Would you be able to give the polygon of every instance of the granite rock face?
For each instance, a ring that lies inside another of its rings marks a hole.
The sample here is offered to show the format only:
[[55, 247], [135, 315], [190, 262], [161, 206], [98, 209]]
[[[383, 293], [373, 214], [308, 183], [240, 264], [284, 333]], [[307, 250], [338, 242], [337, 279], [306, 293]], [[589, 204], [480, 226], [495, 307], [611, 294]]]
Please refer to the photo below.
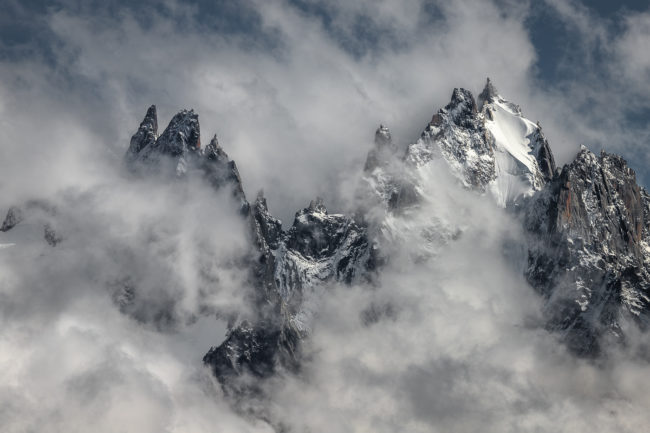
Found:
[[624, 340], [619, 321], [628, 317], [646, 329], [650, 315], [650, 283], [649, 214], [650, 204], [647, 193], [637, 185], [635, 174], [621, 157], [602, 152], [599, 156], [583, 147], [573, 162], [569, 164], [537, 195], [528, 202], [525, 214], [525, 225], [531, 238], [526, 276], [530, 282], [547, 300], [546, 312], [550, 329], [563, 332], [570, 349], [581, 355], [597, 355], [601, 351], [603, 339]]
[[[338, 214], [329, 214], [322, 201], [318, 199], [296, 214], [293, 225], [285, 232], [280, 221], [272, 216], [262, 192], [251, 205], [246, 197], [237, 167], [222, 148], [215, 135], [205, 148], [201, 148], [198, 115], [191, 110], [183, 110], [173, 117], [165, 131], [158, 137], [155, 106], [151, 106], [132, 140], [126, 155], [127, 167], [136, 174], [147, 173], [182, 178], [192, 173], [197, 174], [216, 190], [226, 187], [231, 188], [233, 196], [240, 204], [242, 216], [248, 223], [253, 254], [245, 259], [249, 272], [251, 316], [231, 318], [225, 342], [210, 349], [204, 358], [226, 391], [235, 398], [259, 393], [259, 389], [248, 377], [264, 379], [279, 371], [295, 371], [299, 368], [301, 340], [307, 336], [314, 311], [309, 304], [319, 296], [318, 289], [331, 280], [349, 283], [362, 279], [373, 270], [371, 249], [365, 228], [352, 218]], [[389, 133], [385, 144], [391, 141]]]
[[[234, 196], [241, 204], [242, 217], [248, 221], [251, 241], [255, 248], [253, 255], [247, 259], [250, 276], [252, 316], [233, 320], [230, 324], [226, 339], [221, 345], [211, 348], [204, 358], [204, 362], [211, 367], [216, 376], [230, 393], [240, 395], [253, 392], [255, 388], [237, 379], [251, 375], [260, 379], [268, 377], [280, 370], [295, 371], [299, 365], [301, 339], [308, 335], [313, 312], [308, 305], [318, 296], [318, 288], [330, 281], [349, 283], [363, 278], [373, 269], [371, 249], [365, 228], [352, 218], [338, 214], [330, 215], [321, 200], [315, 200], [306, 208], [297, 213], [292, 227], [284, 232], [281, 222], [270, 214], [264, 196], [260, 193], [252, 206], [247, 200], [235, 162], [230, 160], [215, 136], [205, 148], [201, 150], [198, 117], [193, 111], [183, 110], [176, 115], [162, 134], [156, 137], [157, 119], [153, 105], [132, 139], [126, 158], [127, 164], [134, 172], [156, 172], [181, 178], [190, 172], [197, 173], [214, 188], [230, 187]], [[391, 141], [388, 133], [386, 145]]]
[[136, 133], [132, 136], [129, 147], [125, 156], [126, 160], [130, 162], [136, 159], [140, 153], [146, 148], [151, 148], [155, 145], [158, 135], [157, 109], [155, 105], [152, 105], [148, 110]]
[[408, 162], [414, 165], [424, 165], [433, 159], [442, 158], [449, 164], [451, 168], [467, 187], [483, 191], [495, 177], [494, 158], [493, 153], [482, 117], [478, 110], [476, 102], [471, 92], [467, 90], [456, 88], [452, 94], [451, 101], [434, 115], [422, 133], [418, 141], [408, 146], [405, 157]]

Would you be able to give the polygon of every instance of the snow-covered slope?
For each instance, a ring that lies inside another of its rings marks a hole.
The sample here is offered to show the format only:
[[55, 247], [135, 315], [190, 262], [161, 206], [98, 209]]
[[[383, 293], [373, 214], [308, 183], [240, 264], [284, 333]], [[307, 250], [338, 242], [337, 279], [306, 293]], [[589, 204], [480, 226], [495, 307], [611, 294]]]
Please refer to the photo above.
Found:
[[471, 93], [464, 89], [454, 89], [450, 103], [435, 114], [418, 141], [408, 146], [405, 157], [406, 162], [416, 166], [422, 166], [437, 158], [444, 159], [452, 172], [466, 187], [487, 192], [493, 196], [499, 206], [507, 207], [538, 190], [553, 176], [555, 165], [550, 150], [539, 125], [525, 118], [519, 107], [503, 98], [488, 79], [485, 88], [479, 96], [478, 105]]
[[489, 184], [488, 189], [500, 206], [505, 207], [523, 197], [529, 196], [541, 189], [547, 180], [540, 169], [536, 153], [539, 144], [537, 140], [540, 135], [540, 127], [523, 116], [518, 106], [507, 101], [496, 94], [484, 103], [482, 111], [485, 126], [489, 134], [488, 139], [492, 145], [495, 163], [494, 167], [495, 173], [494, 179]]

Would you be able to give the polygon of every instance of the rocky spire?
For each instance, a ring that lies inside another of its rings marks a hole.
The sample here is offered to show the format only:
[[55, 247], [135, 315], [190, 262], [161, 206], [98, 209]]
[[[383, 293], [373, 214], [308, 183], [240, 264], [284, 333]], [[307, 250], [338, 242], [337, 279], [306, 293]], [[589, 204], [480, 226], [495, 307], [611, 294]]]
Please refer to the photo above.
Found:
[[392, 145], [392, 139], [391, 134], [389, 128], [381, 124], [377, 130], [376, 129], [374, 143], [379, 148], [388, 146]]
[[146, 148], [154, 145], [156, 141], [158, 132], [157, 111], [155, 105], [151, 105], [148, 109], [147, 112], [136, 133], [132, 136], [129, 147], [126, 154], [127, 161], [131, 161], [137, 158], [137, 155]]
[[479, 115], [475, 100], [471, 92], [462, 88], [454, 88], [449, 104], [437, 112], [422, 133], [420, 139], [407, 147], [405, 159], [407, 163], [421, 166], [434, 159], [441, 157], [448, 162], [453, 175], [459, 178], [465, 186], [484, 191], [486, 187], [495, 177], [493, 148], [487, 143], [483, 118]]
[[204, 150], [204, 156], [211, 160], [218, 160], [225, 161], [229, 160], [227, 153], [223, 150], [218, 141], [216, 133]]
[[582, 146], [574, 161], [564, 166], [561, 172], [547, 186], [546, 190], [533, 197], [527, 207], [525, 219], [527, 232], [534, 239], [530, 244], [526, 276], [531, 285], [547, 298], [546, 310], [550, 329], [562, 330], [570, 350], [585, 356], [598, 355], [601, 349], [601, 339], [606, 336], [613, 337], [615, 341], [621, 341], [619, 318], [625, 313], [642, 325], [650, 321], [650, 274], [647, 266], [650, 256], [645, 246], [648, 242], [648, 214], [649, 204], [643, 190], [638, 186], [634, 172], [621, 157], [602, 152], [599, 156]]
[[537, 121], [537, 130], [532, 134], [531, 141], [533, 148], [533, 152], [536, 158], [540, 172], [542, 175], [545, 182], [548, 182], [552, 180], [556, 171], [556, 164], [550, 146], [543, 133], [540, 123]]
[[309, 205], [308, 210], [311, 213], [323, 213], [327, 214], [327, 210], [325, 206], [321, 197], [317, 197], [315, 200], [311, 200]]
[[377, 167], [385, 163], [388, 158], [396, 151], [396, 147], [393, 142], [389, 128], [382, 124], [381, 123], [375, 133], [374, 142], [374, 146], [368, 153], [364, 167], [364, 172], [371, 172]]
[[275, 218], [269, 213], [266, 199], [262, 190], [260, 190], [252, 207], [252, 215], [256, 223], [257, 241], [265, 252], [267, 246], [272, 249], [277, 249], [279, 241], [282, 235], [282, 225], [281, 221]]
[[200, 137], [200, 128], [197, 114], [192, 110], [182, 110], [174, 116], [165, 130], [160, 136], [156, 142], [156, 150], [162, 154], [166, 154], [170, 156], [180, 156], [189, 151], [194, 151], [199, 150], [201, 146]]
[[146, 115], [138, 130], [131, 139], [131, 143], [126, 154], [127, 163], [146, 163], [151, 168], [155, 168], [164, 160], [169, 161], [178, 174], [182, 174], [185, 170], [186, 161], [185, 157], [187, 153], [193, 153], [199, 150], [201, 146], [200, 139], [200, 129], [197, 114], [192, 110], [182, 110], [174, 116], [167, 127], [159, 137], [157, 133], [158, 125], [155, 105], [152, 105], [148, 110]]
[[126, 154], [126, 159], [131, 169], [157, 172], [161, 174], [174, 174], [181, 177], [186, 175], [187, 171], [197, 171], [202, 174], [204, 180], [216, 190], [226, 186], [232, 187], [233, 197], [241, 203], [242, 213], [248, 214], [249, 206], [244, 193], [240, 176], [235, 162], [230, 160], [225, 151], [221, 147], [215, 134], [205, 150], [201, 151], [200, 128], [198, 116], [193, 110], [181, 110], [173, 117], [161, 135], [157, 137], [157, 125], [156, 106], [152, 105], [136, 133], [132, 138], [130, 147]]
[[460, 126], [464, 126], [466, 120], [475, 116], [478, 112], [478, 108], [475, 99], [470, 91], [462, 88], [454, 88], [451, 99], [449, 103], [445, 108], [446, 112], [449, 113], [451, 119]]
[[482, 110], [484, 103], [490, 103], [498, 96], [498, 92], [496, 88], [493, 84], [489, 77], [488, 77], [484, 88], [478, 97], [478, 110]]

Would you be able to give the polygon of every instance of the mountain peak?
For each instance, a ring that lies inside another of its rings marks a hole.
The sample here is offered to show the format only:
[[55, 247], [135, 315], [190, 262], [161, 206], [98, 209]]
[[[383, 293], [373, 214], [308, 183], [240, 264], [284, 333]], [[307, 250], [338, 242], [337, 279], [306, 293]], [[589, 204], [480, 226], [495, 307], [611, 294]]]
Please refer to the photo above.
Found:
[[478, 113], [478, 108], [474, 97], [471, 91], [461, 88], [454, 88], [450, 102], [442, 109], [437, 112], [432, 118], [430, 125], [439, 126], [443, 123], [443, 118], [446, 113], [448, 119], [458, 126], [463, 127], [473, 127]]
[[218, 160], [227, 161], [229, 158], [227, 154], [220, 145], [216, 134], [215, 134], [208, 145], [205, 148], [203, 152], [205, 157], [206, 157], [210, 160]]
[[392, 143], [392, 139], [391, 134], [389, 128], [382, 124], [378, 128], [375, 133], [375, 138], [374, 142], [377, 147], [381, 147], [390, 146]]
[[[471, 91], [461, 88], [454, 88], [449, 104], [444, 108], [451, 114], [457, 113], [458, 116], [462, 114], [467, 115], [476, 114], [478, 111], [475, 99]], [[453, 117], [457, 117], [455, 114]]]
[[478, 97], [478, 110], [482, 110], [484, 103], [488, 102], [492, 102], [498, 95], [498, 91], [491, 81], [489, 77], [488, 77], [485, 85], [482, 91]]
[[151, 125], [152, 128], [157, 135], [158, 124], [157, 123], [157, 110], [156, 105], [152, 104], [148, 109], [144, 119], [141, 125], [146, 124]]
[[327, 210], [325, 206], [321, 197], [316, 197], [316, 199], [311, 201], [307, 209], [310, 213], [322, 213], [327, 214]]
[[183, 109], [172, 118], [168, 126], [158, 139], [157, 145], [162, 153], [166, 153], [172, 156], [179, 156], [188, 151], [194, 151], [200, 149], [201, 145], [200, 138], [200, 129], [198, 115], [192, 110]]
[[148, 109], [145, 116], [136, 133], [132, 136], [126, 156], [127, 160], [133, 161], [142, 150], [155, 144], [158, 133], [157, 110], [155, 105], [151, 105]]
[[169, 124], [159, 137], [156, 130], [158, 129], [156, 108], [153, 104], [149, 109], [137, 132], [133, 135], [126, 157], [128, 163], [141, 162], [155, 163], [160, 161], [163, 156], [178, 160], [177, 172], [183, 172], [182, 167], [185, 161], [181, 161], [186, 153], [197, 151], [201, 148], [198, 115], [192, 110], [181, 110], [172, 118]]
[[364, 171], [370, 172], [379, 166], [385, 164], [388, 159], [397, 151], [397, 147], [393, 142], [389, 128], [382, 124], [381, 123], [375, 133], [374, 142], [374, 146], [368, 153], [364, 167]]
[[220, 146], [216, 133], [215, 135], [214, 133], [213, 137], [208, 145], [209, 146], [215, 148], [219, 148]]

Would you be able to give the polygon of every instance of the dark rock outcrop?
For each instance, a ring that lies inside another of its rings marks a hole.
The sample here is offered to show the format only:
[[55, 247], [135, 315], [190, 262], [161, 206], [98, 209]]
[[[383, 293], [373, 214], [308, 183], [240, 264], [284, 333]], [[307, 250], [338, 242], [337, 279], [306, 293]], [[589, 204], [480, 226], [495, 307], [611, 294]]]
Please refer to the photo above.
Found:
[[57, 212], [56, 207], [44, 200], [29, 200], [21, 206], [14, 206], [10, 207], [0, 228], [0, 232], [8, 232], [24, 221], [43, 226], [43, 238], [47, 244], [53, 247], [60, 243], [63, 239], [61, 235], [53, 228], [57, 218]]
[[542, 131], [541, 126], [538, 121], [537, 126], [537, 130], [535, 130], [530, 138], [533, 145], [533, 154], [538, 162], [538, 166], [545, 184], [546, 183], [552, 180], [555, 175], [557, 169], [554, 157], [548, 142]]
[[485, 103], [495, 102], [494, 101], [498, 96], [498, 92], [496, 88], [493, 84], [489, 77], [487, 79], [484, 88], [478, 97], [478, 111], [482, 110]]
[[129, 147], [125, 156], [127, 162], [131, 162], [138, 158], [138, 155], [146, 148], [150, 148], [154, 146], [156, 142], [158, 134], [158, 126], [156, 105], [152, 105], [148, 110], [136, 133], [132, 136]]
[[478, 109], [475, 99], [470, 91], [460, 88], [455, 88], [452, 93], [451, 101], [443, 108], [438, 111], [421, 134], [421, 139], [409, 146], [406, 155], [406, 160], [413, 165], [423, 165], [434, 159], [443, 158], [453, 166], [457, 167], [456, 172], [466, 186], [480, 191], [484, 191], [489, 182], [495, 178], [493, 150], [488, 140], [483, 118]]
[[287, 232], [283, 231], [280, 222], [269, 214], [264, 197], [260, 194], [252, 207], [253, 226], [258, 240], [259, 259], [254, 267], [256, 292], [255, 317], [230, 327], [226, 340], [219, 347], [213, 347], [204, 358], [204, 362], [211, 366], [216, 376], [231, 393], [251, 393], [251, 389], [242, 385], [247, 380], [238, 378], [249, 375], [263, 379], [279, 371], [297, 371], [300, 365], [301, 349], [301, 340], [309, 334], [312, 312], [304, 308], [308, 299], [317, 295], [313, 291], [331, 281], [349, 283], [363, 279], [374, 270], [372, 249], [365, 228], [349, 217], [342, 215], [330, 215], [320, 199], [312, 201], [309, 206], [296, 214], [292, 227]]
[[200, 129], [197, 114], [192, 110], [182, 110], [173, 117], [167, 127], [159, 137], [157, 134], [158, 124], [155, 104], [148, 109], [148, 110], [138, 130], [132, 137], [126, 156], [128, 162], [137, 161], [141, 162], [152, 161], [159, 162], [162, 156], [177, 158], [185, 156], [190, 152], [200, 151]]
[[0, 229], [0, 231], [5, 232], [9, 231], [18, 224], [24, 219], [23, 211], [17, 206], [11, 206], [8, 211]]
[[635, 174], [621, 157], [602, 152], [599, 157], [583, 147], [573, 162], [565, 166], [547, 187], [531, 200], [525, 213], [525, 226], [530, 234], [530, 247], [526, 275], [531, 284], [547, 299], [546, 311], [550, 328], [564, 333], [569, 347], [578, 354], [592, 356], [600, 353], [602, 339], [608, 337], [621, 342], [624, 337], [620, 329], [620, 321], [624, 316], [632, 319], [645, 328], [650, 318], [650, 265], [648, 221], [650, 203], [645, 192], [637, 184]]

